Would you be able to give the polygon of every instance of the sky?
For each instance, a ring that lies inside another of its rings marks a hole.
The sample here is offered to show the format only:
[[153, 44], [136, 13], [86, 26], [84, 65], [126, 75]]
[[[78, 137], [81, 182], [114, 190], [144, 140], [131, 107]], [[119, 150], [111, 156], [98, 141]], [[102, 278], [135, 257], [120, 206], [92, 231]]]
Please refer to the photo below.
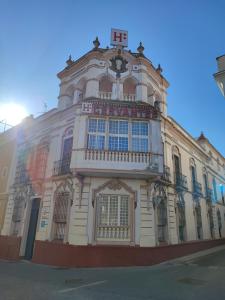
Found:
[[216, 84], [213, 75], [217, 70], [216, 57], [225, 54], [225, 0], [219, 0], [176, 0], [145, 0], [139, 1], [97, 0], [93, 1], [67, 0], [0, 0], [0, 103], [14, 102], [25, 106], [28, 113], [36, 116], [45, 111], [44, 102], [49, 109], [56, 107], [59, 90], [59, 81], [56, 74], [66, 66], [65, 62], [70, 54], [74, 60], [93, 48], [92, 40], [98, 35], [102, 47], [110, 46], [110, 28], [117, 28], [128, 30], [128, 48], [135, 52], [141, 40], [145, 48], [144, 53], [152, 62], [156, 66], [160, 63], [163, 69], [163, 74], [170, 84], [168, 91], [168, 113], [194, 137], [199, 136], [201, 131], [221, 153], [225, 156], [225, 101]]

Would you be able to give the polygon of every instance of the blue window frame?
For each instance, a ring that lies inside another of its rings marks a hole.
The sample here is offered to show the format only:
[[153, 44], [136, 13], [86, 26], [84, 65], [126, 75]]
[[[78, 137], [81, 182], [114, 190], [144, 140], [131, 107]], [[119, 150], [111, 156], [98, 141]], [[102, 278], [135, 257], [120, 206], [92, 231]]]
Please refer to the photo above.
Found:
[[89, 119], [88, 128], [88, 149], [94, 149], [103, 150], [105, 147], [105, 131], [106, 127], [105, 124], [105, 120], [101, 119]]
[[[128, 120], [119, 120], [111, 119], [107, 121], [103, 119], [91, 118], [88, 123], [88, 149], [93, 149], [100, 150], [107, 149], [111, 151], [120, 151], [149, 152], [149, 139], [148, 135], [149, 133], [148, 122], [136, 121], [131, 122], [129, 126]], [[131, 130], [129, 135], [129, 127]], [[105, 146], [107, 142], [107, 147]], [[108, 126], [105, 125], [108, 124]]]
[[108, 146], [109, 150], [114, 151], [128, 151], [128, 121], [124, 120], [110, 120], [109, 123], [109, 141]]
[[146, 122], [134, 121], [136, 122], [132, 122], [132, 151], [139, 152], [148, 152], [149, 145], [148, 134], [148, 123]]

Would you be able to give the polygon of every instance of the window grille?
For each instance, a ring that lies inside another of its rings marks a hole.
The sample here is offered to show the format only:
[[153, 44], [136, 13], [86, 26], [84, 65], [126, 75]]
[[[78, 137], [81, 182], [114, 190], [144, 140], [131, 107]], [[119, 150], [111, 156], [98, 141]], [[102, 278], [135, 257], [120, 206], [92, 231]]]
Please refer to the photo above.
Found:
[[198, 239], [201, 239], [202, 233], [202, 223], [201, 212], [201, 208], [199, 204], [195, 209], [196, 218], [197, 234]]
[[14, 206], [13, 210], [12, 221], [14, 222], [13, 229], [13, 235], [18, 235], [20, 230], [21, 222], [23, 218], [25, 206], [25, 202], [23, 197], [16, 197], [14, 201]]
[[47, 163], [48, 151], [48, 146], [40, 146], [37, 148], [36, 159], [36, 165], [35, 163], [36, 171], [35, 178], [38, 179], [43, 179], [45, 176], [46, 167]]
[[157, 207], [158, 226], [158, 238], [159, 242], [165, 242], [166, 240], [166, 235], [167, 217], [167, 212], [166, 201], [162, 199], [158, 206]]
[[29, 152], [27, 148], [25, 149], [21, 149], [18, 154], [17, 161], [16, 171], [15, 178], [15, 183], [25, 183], [28, 179], [28, 174], [27, 170], [28, 164], [28, 156]]
[[216, 203], [218, 199], [217, 196], [217, 187], [215, 178], [213, 178], [213, 188], [214, 200]]
[[55, 203], [53, 219], [55, 226], [54, 235], [54, 239], [59, 240], [64, 240], [66, 228], [68, 211], [69, 199], [70, 193], [68, 192], [59, 192], [61, 193], [57, 193], [55, 199]]
[[125, 240], [130, 238], [129, 209], [129, 196], [123, 195], [100, 195], [97, 199], [97, 224], [96, 233], [97, 239], [123, 239]]

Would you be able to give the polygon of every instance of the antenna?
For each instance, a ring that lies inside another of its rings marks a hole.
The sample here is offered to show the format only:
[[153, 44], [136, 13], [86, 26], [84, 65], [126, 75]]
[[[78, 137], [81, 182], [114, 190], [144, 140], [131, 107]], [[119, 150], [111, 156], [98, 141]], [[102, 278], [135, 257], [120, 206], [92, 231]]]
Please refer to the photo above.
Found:
[[7, 123], [6, 120], [0, 120], [0, 132], [4, 132], [8, 129], [12, 128], [13, 126]]

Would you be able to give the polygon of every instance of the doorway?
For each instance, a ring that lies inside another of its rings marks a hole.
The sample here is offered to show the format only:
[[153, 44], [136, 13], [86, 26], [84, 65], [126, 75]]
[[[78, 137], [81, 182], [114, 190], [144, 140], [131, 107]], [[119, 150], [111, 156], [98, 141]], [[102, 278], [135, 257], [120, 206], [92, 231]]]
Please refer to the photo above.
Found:
[[26, 244], [25, 255], [25, 259], [29, 260], [32, 258], [34, 245], [35, 238], [37, 225], [38, 218], [40, 205], [40, 198], [34, 198], [32, 201], [31, 213], [30, 216], [28, 232]]

